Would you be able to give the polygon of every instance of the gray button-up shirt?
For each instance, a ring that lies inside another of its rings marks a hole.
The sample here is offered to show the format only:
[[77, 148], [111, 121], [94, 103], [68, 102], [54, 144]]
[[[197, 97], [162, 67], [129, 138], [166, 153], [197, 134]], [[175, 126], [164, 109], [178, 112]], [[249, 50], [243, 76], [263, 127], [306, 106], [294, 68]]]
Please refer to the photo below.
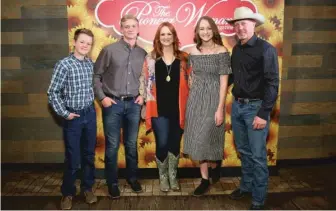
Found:
[[145, 57], [147, 54], [145, 50], [137, 45], [132, 49], [129, 44], [122, 39], [117, 42], [107, 46], [103, 48], [98, 57], [95, 63], [94, 68], [94, 74], [93, 78], [94, 84], [94, 90], [97, 98], [101, 100], [107, 96], [105, 95], [109, 95], [122, 96], [120, 95], [137, 96], [139, 93], [139, 79], [141, 74], [144, 61]]

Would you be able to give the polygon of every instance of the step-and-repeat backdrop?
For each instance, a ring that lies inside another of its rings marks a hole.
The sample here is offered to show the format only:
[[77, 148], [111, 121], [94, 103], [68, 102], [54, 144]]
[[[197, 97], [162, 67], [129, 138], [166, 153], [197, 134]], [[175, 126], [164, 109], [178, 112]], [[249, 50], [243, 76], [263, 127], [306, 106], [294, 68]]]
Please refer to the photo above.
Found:
[[[152, 50], [152, 42], [157, 28], [160, 23], [167, 21], [172, 22], [177, 31], [181, 44], [181, 49], [185, 49], [193, 45], [193, 33], [197, 20], [202, 16], [206, 15], [212, 17], [218, 26], [225, 46], [231, 51], [236, 42], [235, 35], [231, 26], [227, 24], [225, 20], [233, 17], [234, 9], [240, 6], [245, 6], [264, 15], [266, 22], [256, 30], [257, 34], [260, 38], [265, 39], [277, 48], [279, 57], [280, 77], [281, 79], [282, 65], [283, 31], [284, 17], [284, 0], [191, 0], [187, 1], [181, 0], [145, 0], [141, 1], [129, 0], [68, 0], [68, 20], [69, 52], [72, 48], [71, 40], [72, 41], [75, 30], [79, 28], [88, 28], [93, 31], [95, 38], [95, 42], [90, 56], [95, 61], [103, 47], [109, 44], [116, 42], [121, 37], [120, 28], [120, 20], [123, 15], [130, 13], [135, 15], [139, 19], [140, 31], [138, 40], [138, 44], [148, 52]], [[234, 139], [231, 127], [230, 113], [233, 98], [230, 87], [226, 102], [225, 126], [226, 130], [225, 134], [224, 159], [223, 166], [241, 166], [239, 155], [235, 148]], [[139, 168], [155, 168], [155, 141], [153, 133], [146, 134], [144, 122], [141, 122], [139, 131], [138, 144]], [[279, 120], [280, 104], [280, 95], [271, 114], [271, 122], [269, 134], [267, 140], [267, 146], [268, 164], [271, 166], [276, 164]], [[102, 111], [98, 102], [95, 102], [97, 113], [98, 129], [96, 155], [96, 159], [95, 163], [97, 168], [104, 168], [104, 160], [105, 142], [102, 119]], [[125, 150], [121, 135], [118, 164], [122, 168], [126, 166], [125, 159]], [[188, 158], [181, 157], [179, 164], [179, 168], [194, 167], [198, 166], [198, 162], [194, 162]], [[181, 145], [181, 152], [183, 145], [183, 139]]]

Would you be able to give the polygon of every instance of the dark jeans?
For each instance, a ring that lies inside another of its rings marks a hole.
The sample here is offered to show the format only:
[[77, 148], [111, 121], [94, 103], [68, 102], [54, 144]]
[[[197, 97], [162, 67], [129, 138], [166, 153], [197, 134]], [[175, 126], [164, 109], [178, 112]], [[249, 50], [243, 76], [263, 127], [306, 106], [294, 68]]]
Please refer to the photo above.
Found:
[[232, 121], [232, 126], [236, 147], [241, 156], [242, 168], [242, 176], [240, 184], [240, 189], [243, 191], [252, 192], [252, 203], [256, 205], [263, 205], [266, 197], [268, 184], [268, 177], [269, 175], [267, 163], [266, 140], [268, 134], [270, 118], [267, 120], [267, 124], [265, 128], [261, 130], [255, 130], [252, 125], [254, 118], [259, 110], [262, 102], [261, 100], [257, 101], [253, 101], [246, 104], [235, 101], [233, 102], [231, 115]]
[[105, 139], [105, 169], [107, 185], [109, 186], [118, 184], [118, 153], [120, 141], [120, 131], [123, 127], [123, 141], [125, 148], [126, 160], [127, 178], [128, 182], [137, 180], [138, 159], [137, 144], [138, 133], [140, 120], [140, 114], [141, 106], [133, 101], [122, 101], [113, 99], [118, 103], [106, 108], [103, 107], [103, 120]]
[[160, 116], [151, 119], [152, 123], [153, 130], [156, 142], [156, 157], [162, 162], [164, 161], [167, 156], [169, 151], [175, 155], [175, 156], [179, 155], [180, 149], [180, 144], [183, 132], [183, 131], [180, 127], [179, 121], [178, 118], [174, 119], [169, 119], [166, 117]]
[[65, 146], [65, 160], [66, 168], [64, 172], [63, 179], [63, 183], [61, 187], [61, 191], [63, 196], [74, 196], [76, 193], [76, 188], [75, 184], [76, 176], [77, 171], [81, 168], [83, 172], [81, 180], [81, 191], [83, 192], [89, 190], [91, 190], [94, 183], [95, 175], [95, 168], [94, 164], [95, 152], [97, 130], [96, 117], [96, 112], [93, 104], [85, 109], [78, 111], [68, 109], [70, 112], [79, 114], [81, 116], [72, 120], [64, 120], [63, 131]]

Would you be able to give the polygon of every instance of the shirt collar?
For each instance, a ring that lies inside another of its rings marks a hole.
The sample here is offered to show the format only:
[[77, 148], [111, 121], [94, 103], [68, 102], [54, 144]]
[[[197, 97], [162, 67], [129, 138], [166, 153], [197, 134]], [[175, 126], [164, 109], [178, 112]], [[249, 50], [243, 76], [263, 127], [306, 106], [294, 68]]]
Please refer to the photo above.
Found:
[[[131, 49], [131, 48], [130, 44], [126, 42], [122, 37], [120, 40], [121, 43]], [[135, 42], [134, 48], [138, 47], [137, 42]]]
[[78, 61], [88, 61], [89, 59], [86, 55], [84, 58], [84, 60], [80, 60], [74, 56], [74, 52], [71, 52], [70, 55], [71, 58]]
[[255, 33], [248, 41], [246, 44], [242, 45], [241, 45], [241, 41], [239, 41], [239, 45], [241, 46], [245, 46], [246, 45], [250, 46], [254, 46], [258, 38], [257, 37]]

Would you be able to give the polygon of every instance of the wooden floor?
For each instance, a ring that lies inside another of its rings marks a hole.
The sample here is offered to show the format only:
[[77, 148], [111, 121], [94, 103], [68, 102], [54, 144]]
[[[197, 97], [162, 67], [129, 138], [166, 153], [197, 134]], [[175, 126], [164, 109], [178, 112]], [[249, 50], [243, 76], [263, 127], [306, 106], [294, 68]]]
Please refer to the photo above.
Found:
[[[77, 196], [74, 200], [74, 204], [73, 209], [116, 209], [123, 210], [127, 209], [150, 210], [164, 209], [169, 210], [173, 210], [177, 209], [182, 210], [203, 210], [248, 209], [252, 199], [248, 197], [238, 201], [230, 200], [228, 196], [239, 184], [240, 177], [227, 177], [221, 178], [220, 182], [212, 186], [206, 196], [200, 197], [194, 197], [190, 194], [199, 183], [200, 179], [180, 179], [182, 191], [178, 192], [173, 192], [163, 193], [159, 191], [159, 184], [158, 180], [140, 180], [145, 193], [138, 194], [132, 193], [130, 188], [124, 180], [120, 180], [121, 198], [117, 200], [111, 200], [108, 196], [106, 183], [104, 179], [98, 179], [93, 189], [99, 199], [97, 203], [93, 205], [87, 205], [81, 196]], [[336, 196], [335, 192], [336, 164], [330, 164], [305, 167], [290, 167], [279, 169], [279, 176], [270, 176], [267, 203], [267, 209], [336, 209]], [[30, 171], [2, 171], [1, 205], [1, 209], [59, 209], [61, 176], [62, 172], [53, 172], [47, 171], [43, 173]], [[77, 184], [79, 192], [79, 179]]]

